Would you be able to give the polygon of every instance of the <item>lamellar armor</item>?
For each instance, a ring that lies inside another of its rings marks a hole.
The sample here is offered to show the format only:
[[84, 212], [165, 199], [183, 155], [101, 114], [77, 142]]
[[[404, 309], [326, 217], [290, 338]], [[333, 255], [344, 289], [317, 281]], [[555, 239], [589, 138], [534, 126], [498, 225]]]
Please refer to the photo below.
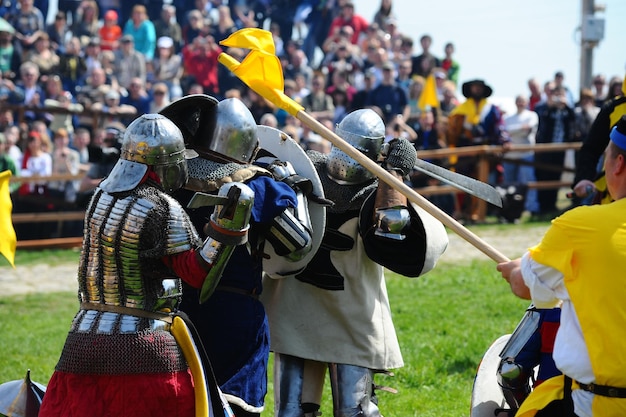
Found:
[[169, 329], [167, 313], [175, 309], [181, 294], [181, 281], [158, 259], [163, 256], [175, 254], [198, 247], [201, 242], [187, 215], [178, 203], [155, 187], [141, 185], [135, 189], [120, 195], [114, 195], [98, 190], [88, 207], [86, 231], [78, 273], [80, 310], [74, 319], [57, 370], [72, 373], [120, 374], [125, 373], [174, 372], [186, 369], [187, 365]]

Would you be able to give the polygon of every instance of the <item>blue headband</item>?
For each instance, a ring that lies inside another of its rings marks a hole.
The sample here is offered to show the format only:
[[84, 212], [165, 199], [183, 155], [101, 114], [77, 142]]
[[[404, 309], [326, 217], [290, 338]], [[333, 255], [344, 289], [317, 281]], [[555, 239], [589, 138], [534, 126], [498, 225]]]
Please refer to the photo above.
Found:
[[626, 134], [624, 134], [619, 131], [618, 130], [616, 125], [611, 131], [610, 136], [611, 141], [613, 141], [620, 149], [625, 150], [626, 150]]

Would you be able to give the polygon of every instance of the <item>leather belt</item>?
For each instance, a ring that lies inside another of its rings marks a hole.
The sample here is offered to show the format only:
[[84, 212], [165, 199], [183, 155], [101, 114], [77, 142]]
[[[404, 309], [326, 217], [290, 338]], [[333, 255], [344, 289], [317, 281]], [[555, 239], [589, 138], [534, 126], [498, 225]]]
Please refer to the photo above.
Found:
[[586, 384], [576, 381], [582, 390], [598, 395], [607, 397], [616, 398], [626, 398], [626, 388], [621, 388], [603, 385], [593, 384], [595, 383]]
[[97, 303], [82, 302], [79, 307], [84, 310], [92, 310], [104, 312], [108, 312], [139, 317], [144, 318], [163, 321], [171, 324], [173, 320], [172, 316], [166, 313], [159, 312], [155, 312], [134, 308]]

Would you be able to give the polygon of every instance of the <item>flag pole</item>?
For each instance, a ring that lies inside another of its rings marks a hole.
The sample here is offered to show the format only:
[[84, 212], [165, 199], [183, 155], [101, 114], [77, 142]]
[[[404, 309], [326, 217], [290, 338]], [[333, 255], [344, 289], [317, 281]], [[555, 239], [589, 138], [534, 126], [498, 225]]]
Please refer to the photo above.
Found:
[[405, 196], [410, 201], [422, 208], [445, 225], [496, 262], [505, 262], [509, 260], [506, 256], [473, 233], [453, 218], [402, 182], [398, 180], [374, 161], [370, 159], [306, 112], [302, 106], [284, 94], [284, 83], [280, 61], [275, 54], [271, 34], [265, 30], [253, 28], [247, 28], [236, 32], [220, 43], [221, 45], [244, 48], [252, 50], [241, 63], [226, 53], [221, 53], [218, 57], [218, 61], [224, 65], [254, 91], [280, 108], [285, 110], [344, 152], [381, 180]]
[[427, 199], [400, 181], [379, 165], [364, 154], [355, 148], [306, 112], [301, 110], [294, 116], [304, 123], [315, 132], [328, 140], [334, 145], [375, 175], [381, 180], [405, 196], [410, 201], [422, 208], [467, 241], [493, 260], [499, 263], [510, 260], [503, 254], [476, 235]]

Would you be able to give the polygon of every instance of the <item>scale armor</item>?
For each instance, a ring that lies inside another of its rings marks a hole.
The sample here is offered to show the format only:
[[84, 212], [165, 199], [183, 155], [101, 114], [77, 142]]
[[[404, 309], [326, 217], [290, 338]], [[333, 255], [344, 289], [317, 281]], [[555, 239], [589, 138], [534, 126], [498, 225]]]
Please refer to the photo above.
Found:
[[71, 373], [119, 374], [132, 373], [176, 372], [187, 369], [187, 365], [166, 321], [158, 320], [157, 313], [169, 313], [177, 308], [181, 294], [181, 282], [158, 258], [197, 248], [202, 243], [188, 216], [174, 199], [150, 185], [141, 185], [130, 192], [111, 195], [98, 189], [88, 208], [86, 231], [78, 273], [80, 302], [139, 309], [141, 313], [156, 313], [154, 318], [85, 309], [81, 308], [74, 319], [56, 370]]

